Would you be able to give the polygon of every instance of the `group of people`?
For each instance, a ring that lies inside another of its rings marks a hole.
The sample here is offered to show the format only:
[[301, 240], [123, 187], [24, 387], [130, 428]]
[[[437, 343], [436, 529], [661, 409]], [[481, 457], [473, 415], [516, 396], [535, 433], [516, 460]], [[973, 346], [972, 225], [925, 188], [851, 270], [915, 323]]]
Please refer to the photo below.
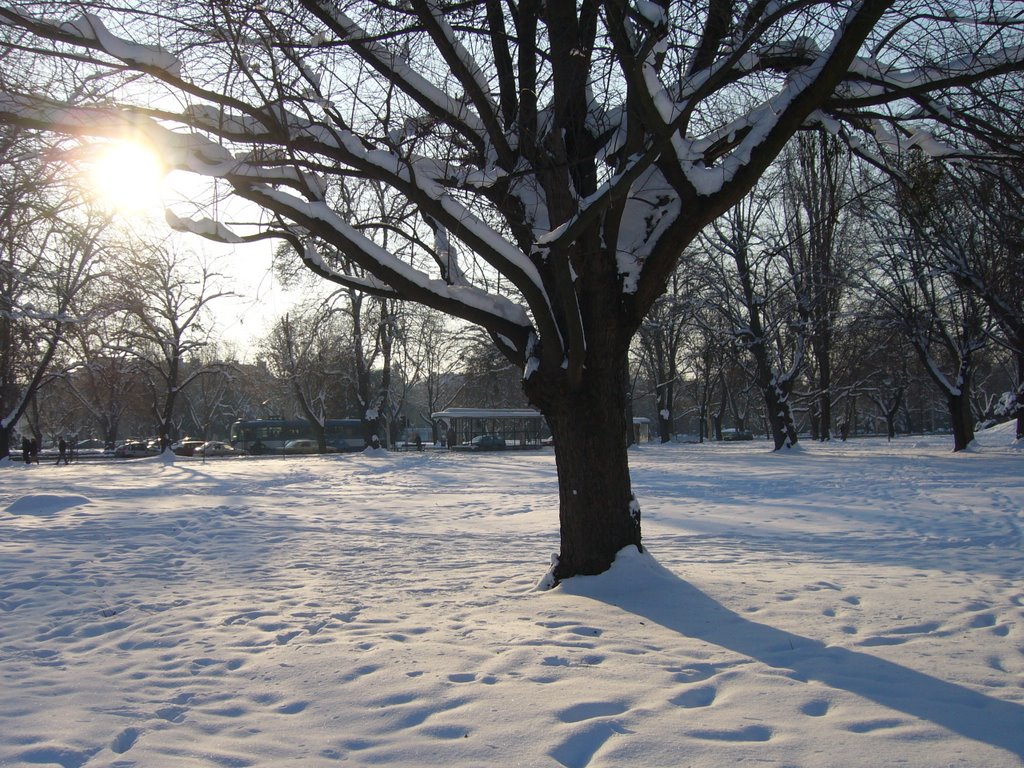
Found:
[[[39, 464], [39, 442], [34, 438], [30, 438], [26, 436], [22, 440], [22, 456], [24, 464], [27, 466], [33, 463]], [[61, 437], [58, 442], [58, 455], [57, 464], [68, 464], [70, 460], [68, 449], [68, 445], [64, 437]]]

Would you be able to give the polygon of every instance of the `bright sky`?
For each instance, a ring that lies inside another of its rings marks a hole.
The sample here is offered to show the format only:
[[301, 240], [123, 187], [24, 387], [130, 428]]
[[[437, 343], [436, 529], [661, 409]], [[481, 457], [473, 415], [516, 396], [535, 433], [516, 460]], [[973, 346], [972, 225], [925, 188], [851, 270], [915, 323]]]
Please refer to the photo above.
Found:
[[[207, 194], [190, 175], [174, 172], [166, 173], [159, 158], [144, 146], [131, 142], [111, 143], [97, 155], [88, 172], [90, 182], [100, 200], [116, 210], [132, 227], [152, 232], [159, 238], [169, 237], [180, 241], [184, 249], [209, 255], [216, 262], [215, 269], [225, 275], [230, 283], [225, 289], [238, 293], [237, 297], [219, 299], [212, 307], [223, 342], [235, 346], [240, 359], [252, 359], [255, 345], [278, 316], [286, 311], [298, 299], [284, 290], [275, 277], [272, 268], [273, 241], [247, 245], [221, 245], [195, 235], [173, 232], [165, 222], [164, 207], [168, 205], [184, 216], [192, 212], [182, 209], [181, 202], [205, 198]], [[227, 213], [223, 217], [229, 222], [232, 217]]]

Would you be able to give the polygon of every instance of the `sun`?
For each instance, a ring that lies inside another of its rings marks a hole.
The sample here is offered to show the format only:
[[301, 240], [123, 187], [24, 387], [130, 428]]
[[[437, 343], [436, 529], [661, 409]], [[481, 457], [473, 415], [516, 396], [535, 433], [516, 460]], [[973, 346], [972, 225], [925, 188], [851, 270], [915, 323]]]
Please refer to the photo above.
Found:
[[97, 200], [121, 212], [128, 213], [138, 213], [160, 209], [163, 183], [166, 171], [158, 156], [150, 149], [141, 143], [125, 141], [105, 145], [99, 150], [90, 170], [90, 181]]

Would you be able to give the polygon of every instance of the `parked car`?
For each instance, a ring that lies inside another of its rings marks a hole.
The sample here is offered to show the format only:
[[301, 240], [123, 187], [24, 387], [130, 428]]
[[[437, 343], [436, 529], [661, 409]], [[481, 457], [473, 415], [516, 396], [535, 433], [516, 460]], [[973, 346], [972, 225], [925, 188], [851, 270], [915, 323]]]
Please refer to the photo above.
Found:
[[753, 440], [753, 435], [750, 431], [733, 429], [722, 429], [722, 441], [742, 441]]
[[506, 442], [501, 436], [494, 434], [485, 434], [472, 438], [467, 444], [471, 450], [479, 451], [498, 450], [504, 450], [506, 447]]
[[201, 446], [205, 444], [204, 440], [186, 439], [175, 443], [170, 446], [172, 451], [177, 455], [182, 456], [193, 456], [196, 450]]
[[224, 442], [218, 441], [207, 441], [194, 449], [194, 455], [200, 455], [208, 457], [213, 456], [218, 456], [231, 455], [236, 453], [235, 449], [230, 445]]
[[126, 441], [115, 448], [114, 455], [120, 458], [134, 458], [154, 455], [154, 451], [150, 450], [147, 444], [140, 441]]

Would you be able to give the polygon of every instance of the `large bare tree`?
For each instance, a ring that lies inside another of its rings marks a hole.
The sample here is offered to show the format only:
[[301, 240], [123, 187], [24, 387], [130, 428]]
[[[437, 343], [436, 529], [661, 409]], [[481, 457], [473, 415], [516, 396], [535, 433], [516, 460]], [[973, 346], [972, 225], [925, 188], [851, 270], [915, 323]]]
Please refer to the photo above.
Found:
[[[66, 347], [70, 335], [92, 312], [90, 288], [103, 275], [104, 233], [110, 219], [87, 204], [68, 178], [66, 165], [41, 163], [41, 154], [61, 155], [62, 147], [43, 143], [24, 131], [6, 127], [0, 131], [0, 460], [8, 455], [12, 435], [48, 377], [58, 373], [58, 353]], [[30, 425], [22, 421], [21, 430], [27, 437]]]
[[[273, 237], [286, 238], [309, 267], [327, 279], [377, 294], [412, 300], [481, 326], [522, 373], [526, 395], [545, 415], [555, 437], [562, 543], [553, 578], [604, 571], [621, 547], [641, 544], [640, 509], [632, 493], [627, 461], [626, 364], [630, 340], [699, 230], [742, 199], [798, 130], [822, 125], [882, 164], [872, 143], [913, 144], [955, 156], [946, 129], [965, 121], [978, 133], [991, 126], [964, 117], [976, 85], [1022, 69], [1021, 20], [984, 0], [924, 4], [892, 0], [655, 0], [477, 0], [473, 1], [275, 0], [178, 0], [154, 14], [150, 4], [129, 0], [99, 2], [19, 2], [2, 8], [4, 71], [0, 89], [0, 119], [39, 129], [110, 137], [141, 136], [161, 150], [169, 166], [213, 179], [263, 212], [258, 231], [228, 228], [211, 209], [200, 216], [171, 215], [174, 226], [226, 241]], [[403, 222], [338, 215], [346, 189], [369, 180], [409, 204], [417, 218]], [[63, 93], [33, 88], [33, 77], [61, 66], [68, 73]], [[364, 278], [340, 268], [345, 261], [358, 263]], [[990, 145], [1009, 144], [1005, 136], [991, 135]]]

